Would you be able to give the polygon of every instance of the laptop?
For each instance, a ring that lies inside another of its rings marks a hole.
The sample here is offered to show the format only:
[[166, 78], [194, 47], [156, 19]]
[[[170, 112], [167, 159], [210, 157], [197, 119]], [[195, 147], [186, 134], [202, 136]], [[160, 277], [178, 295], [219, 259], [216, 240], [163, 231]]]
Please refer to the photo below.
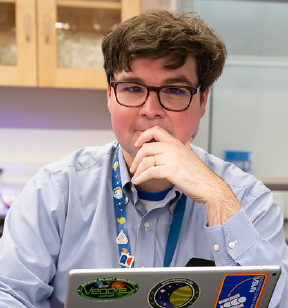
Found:
[[206, 267], [137, 268], [127, 269], [77, 269], [69, 271], [65, 308], [149, 308], [185, 308], [189, 307], [196, 308], [234, 308], [246, 307], [252, 308], [257, 307], [262, 308], [267, 307], [280, 274], [280, 266], [242, 266], [214, 267], [208, 266]]

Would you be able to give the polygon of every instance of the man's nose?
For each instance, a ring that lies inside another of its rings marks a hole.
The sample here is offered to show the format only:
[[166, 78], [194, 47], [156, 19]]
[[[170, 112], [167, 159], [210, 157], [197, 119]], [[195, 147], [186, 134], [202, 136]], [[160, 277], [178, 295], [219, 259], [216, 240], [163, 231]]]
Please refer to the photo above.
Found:
[[140, 109], [139, 113], [140, 115], [144, 115], [151, 119], [158, 116], [162, 118], [165, 114], [165, 110], [161, 105], [159, 101], [157, 93], [154, 91], [149, 91], [149, 93], [145, 103]]

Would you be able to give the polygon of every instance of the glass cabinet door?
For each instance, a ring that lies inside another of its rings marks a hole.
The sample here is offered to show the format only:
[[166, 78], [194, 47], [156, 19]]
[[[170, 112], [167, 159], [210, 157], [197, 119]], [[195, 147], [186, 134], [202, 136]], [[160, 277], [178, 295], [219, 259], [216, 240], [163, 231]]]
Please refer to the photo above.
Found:
[[100, 88], [106, 88], [107, 83], [103, 69], [103, 60], [101, 48], [102, 39], [113, 25], [122, 21], [125, 13], [129, 17], [128, 10], [132, 16], [140, 12], [138, 1], [127, 1], [115, 0], [101, 0], [97, 1], [89, 0], [55, 0], [48, 3], [43, 3], [49, 1], [40, 1], [38, 5], [39, 11], [39, 61], [40, 77], [39, 81], [41, 86]]
[[36, 55], [35, 22], [35, 0], [23, 0], [19, 1], [11, 0], [0, 0], [0, 85], [27, 85], [31, 86], [36, 85]]
[[121, 5], [120, 0], [114, 1], [102, 1], [102, 3], [98, 1], [90, 1], [87, 3], [83, 1], [79, 1], [59, 0], [57, 3], [57, 20], [55, 25], [56, 31], [57, 59], [57, 67], [83, 69], [91, 69], [98, 70], [102, 69], [103, 63], [101, 48], [102, 40], [113, 24], [121, 22]]
[[17, 57], [16, 34], [16, 18], [15, 3], [11, 2], [0, 2], [0, 60], [0, 65], [8, 65], [15, 66], [17, 63]]

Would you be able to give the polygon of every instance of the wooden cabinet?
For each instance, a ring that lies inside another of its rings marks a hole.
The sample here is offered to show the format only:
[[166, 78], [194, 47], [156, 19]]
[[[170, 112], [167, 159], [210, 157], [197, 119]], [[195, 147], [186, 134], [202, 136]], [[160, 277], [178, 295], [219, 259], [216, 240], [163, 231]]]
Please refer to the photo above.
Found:
[[36, 84], [36, 32], [35, 0], [21, 0], [16, 2], [15, 0], [0, 0], [0, 85], [10, 86], [11, 85], [35, 86]]
[[[101, 43], [102, 39], [112, 25], [136, 15], [140, 12], [140, 0], [101, 0], [97, 1], [89, 0], [0, 0], [0, 85], [23, 86], [59, 87], [72, 88], [106, 88], [107, 84], [103, 67], [103, 61], [101, 49]], [[8, 44], [10, 44], [10, 50], [15, 49], [15, 60], [9, 63], [1, 62], [1, 46], [4, 55], [9, 51]], [[3, 36], [5, 43], [1, 42]]]

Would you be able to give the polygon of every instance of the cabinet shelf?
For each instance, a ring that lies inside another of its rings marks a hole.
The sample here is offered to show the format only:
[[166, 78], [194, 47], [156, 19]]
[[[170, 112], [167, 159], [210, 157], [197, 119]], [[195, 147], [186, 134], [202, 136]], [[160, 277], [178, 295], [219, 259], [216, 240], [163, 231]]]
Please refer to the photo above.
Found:
[[59, 0], [58, 2], [57, 0], [57, 6], [66, 7], [70, 7], [89, 8], [110, 9], [120, 10], [121, 8], [121, 2], [105, 1], [99, 1], [79, 0], [73, 0], [67, 1], [63, 0]]

